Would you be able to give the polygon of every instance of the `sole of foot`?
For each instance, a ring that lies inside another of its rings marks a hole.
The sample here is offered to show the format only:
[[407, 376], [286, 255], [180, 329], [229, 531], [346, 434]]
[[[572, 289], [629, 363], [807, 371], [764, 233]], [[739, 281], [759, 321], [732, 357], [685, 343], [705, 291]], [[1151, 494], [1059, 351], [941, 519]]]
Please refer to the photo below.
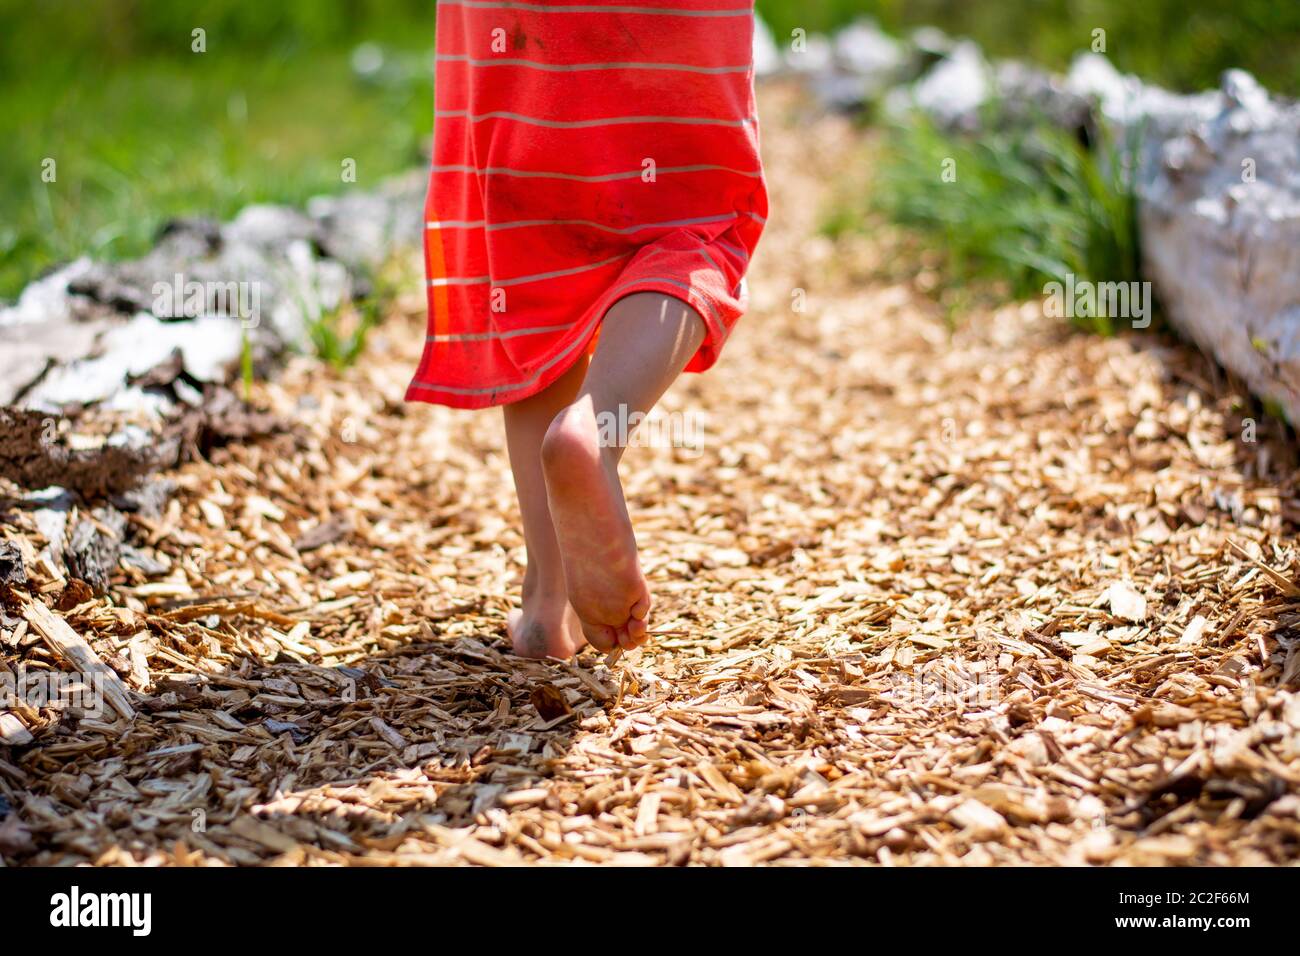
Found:
[[650, 598], [638, 561], [635, 538], [615, 466], [601, 451], [595, 416], [589, 399], [582, 399], [560, 412], [550, 426], [542, 444], [542, 461], [552, 519], [562, 556], [569, 601], [581, 621], [586, 639], [598, 650], [607, 651], [618, 645], [629, 650], [646, 640]]

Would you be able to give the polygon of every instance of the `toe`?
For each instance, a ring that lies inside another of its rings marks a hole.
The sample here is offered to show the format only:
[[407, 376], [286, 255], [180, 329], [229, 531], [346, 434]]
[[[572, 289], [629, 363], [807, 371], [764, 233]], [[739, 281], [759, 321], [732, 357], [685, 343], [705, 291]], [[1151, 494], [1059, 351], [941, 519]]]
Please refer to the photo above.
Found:
[[630, 650], [636, 647], [638, 643], [632, 635], [626, 625], [617, 629], [617, 637], [619, 646], [626, 650]]
[[630, 611], [630, 616], [644, 623], [648, 615], [650, 607], [650, 598], [648, 594], [644, 594], [632, 607]]
[[603, 653], [612, 650], [618, 643], [618, 635], [614, 628], [604, 625], [582, 622], [582, 631], [588, 643], [598, 651]]
[[648, 630], [645, 621], [636, 617], [631, 617], [628, 621], [626, 627], [627, 634], [632, 641], [634, 646], [639, 645], [645, 641], [648, 633]]

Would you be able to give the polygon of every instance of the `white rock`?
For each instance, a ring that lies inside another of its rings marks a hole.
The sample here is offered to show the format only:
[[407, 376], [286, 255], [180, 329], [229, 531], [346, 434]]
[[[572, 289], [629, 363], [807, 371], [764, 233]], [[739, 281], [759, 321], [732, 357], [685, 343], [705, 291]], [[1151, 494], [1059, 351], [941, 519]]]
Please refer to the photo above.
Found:
[[69, 282], [87, 273], [91, 266], [91, 260], [83, 257], [28, 285], [13, 306], [0, 309], [0, 328], [38, 323], [70, 321], [74, 317], [67, 288]]
[[1077, 94], [1095, 98], [1108, 116], [1121, 110], [1136, 92], [1132, 78], [1126, 79], [1104, 55], [1088, 52], [1079, 54], [1073, 61], [1065, 80], [1066, 87]]
[[1160, 141], [1199, 121], [1209, 118], [1217, 109], [1217, 95], [1213, 91], [1195, 95], [1180, 95], [1144, 83], [1136, 77], [1120, 74], [1105, 56], [1086, 51], [1075, 58], [1065, 79], [1066, 91], [1096, 100], [1104, 118], [1121, 128], [1135, 130], [1139, 127], [1148, 140]]
[[821, 73], [831, 68], [834, 60], [833, 46], [828, 38], [819, 34], [811, 34], [806, 37], [803, 48], [796, 50], [791, 43], [784, 47], [784, 57], [786, 65], [797, 73]]
[[755, 74], [761, 77], [773, 75], [781, 71], [783, 67], [783, 61], [770, 29], [764, 21], [756, 15], [754, 19], [753, 40], [753, 61]]
[[912, 47], [924, 54], [937, 57], [948, 56], [957, 43], [939, 28], [931, 26], [922, 26], [913, 31], [909, 38]]
[[180, 349], [184, 370], [196, 380], [207, 382], [224, 381], [238, 362], [243, 349], [240, 323], [226, 316], [205, 316], [189, 321], [165, 322], [147, 313], [140, 313], [134, 319], [105, 333], [101, 338], [98, 356], [74, 361], [51, 370], [24, 400], [27, 406], [54, 411], [70, 403], [90, 404], [103, 401], [123, 389], [127, 379], [139, 376], [168, 360], [176, 349]]
[[916, 82], [910, 90], [910, 102], [943, 125], [969, 127], [979, 110], [991, 94], [991, 69], [978, 46], [971, 41], [960, 41], [946, 59], [942, 60]]
[[833, 43], [834, 54], [839, 67], [874, 81], [882, 81], [895, 75], [902, 67], [906, 58], [901, 45], [885, 33], [872, 20], [864, 18], [856, 21], [836, 34]]
[[222, 227], [222, 239], [229, 243], [250, 243], [270, 247], [279, 247], [296, 240], [313, 238], [317, 231], [316, 223], [307, 215], [291, 207], [269, 204], [254, 204], [241, 210], [234, 220]]

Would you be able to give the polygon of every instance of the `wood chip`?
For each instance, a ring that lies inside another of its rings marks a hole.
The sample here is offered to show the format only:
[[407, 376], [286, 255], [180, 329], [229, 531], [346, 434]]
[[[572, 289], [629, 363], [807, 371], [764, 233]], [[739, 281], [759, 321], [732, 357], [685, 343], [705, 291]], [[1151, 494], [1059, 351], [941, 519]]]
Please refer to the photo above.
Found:
[[96, 687], [102, 687], [106, 702], [123, 717], [129, 720], [134, 718], [135, 711], [131, 704], [128, 690], [118, 675], [104, 664], [88, 643], [69, 626], [64, 619], [55, 614], [37, 600], [24, 597], [22, 603], [24, 617], [48, 645], [71, 664]]
[[1133, 622], [1140, 622], [1145, 620], [1147, 612], [1147, 603], [1145, 598], [1133, 588], [1131, 584], [1125, 581], [1116, 581], [1109, 586], [1105, 595], [1105, 599], [1114, 615]]
[[15, 714], [0, 711], [0, 742], [8, 746], [24, 746], [34, 740], [32, 735]]

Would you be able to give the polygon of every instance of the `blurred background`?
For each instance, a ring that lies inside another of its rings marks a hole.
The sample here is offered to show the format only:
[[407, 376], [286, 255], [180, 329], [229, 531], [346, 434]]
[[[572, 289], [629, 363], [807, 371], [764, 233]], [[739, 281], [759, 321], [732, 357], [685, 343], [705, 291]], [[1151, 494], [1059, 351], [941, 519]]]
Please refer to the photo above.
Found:
[[[313, 194], [341, 191], [340, 162], [355, 158], [357, 185], [366, 186], [419, 163], [431, 127], [431, 63], [435, 10], [434, 0], [43, 0], [38, 4], [2, 0], [0, 15], [0, 300], [12, 299], [39, 271], [84, 253], [109, 260], [142, 254], [163, 221], [182, 214], [227, 218], [252, 201], [300, 203]], [[923, 23], [975, 39], [992, 56], [1012, 56], [1063, 69], [1094, 25], [1105, 24], [1109, 56], [1120, 70], [1181, 91], [1212, 87], [1225, 67], [1244, 67], [1277, 94], [1300, 94], [1300, 5], [1292, 0], [834, 0], [758, 0], [757, 7], [780, 44], [795, 28], [824, 33], [866, 14], [897, 35]], [[57, 160], [61, 189], [45, 189], [39, 174], [46, 158]]]

